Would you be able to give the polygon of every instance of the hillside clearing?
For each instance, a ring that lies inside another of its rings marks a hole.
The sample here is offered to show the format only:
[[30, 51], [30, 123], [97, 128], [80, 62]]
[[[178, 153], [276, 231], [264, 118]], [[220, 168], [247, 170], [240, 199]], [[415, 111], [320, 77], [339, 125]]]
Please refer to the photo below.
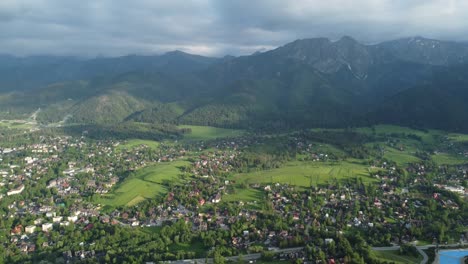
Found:
[[220, 138], [236, 137], [240, 136], [244, 134], [243, 130], [232, 129], [220, 128], [207, 126], [180, 125], [179, 128], [187, 128], [191, 129], [191, 133], [184, 134], [184, 140], [206, 140]]

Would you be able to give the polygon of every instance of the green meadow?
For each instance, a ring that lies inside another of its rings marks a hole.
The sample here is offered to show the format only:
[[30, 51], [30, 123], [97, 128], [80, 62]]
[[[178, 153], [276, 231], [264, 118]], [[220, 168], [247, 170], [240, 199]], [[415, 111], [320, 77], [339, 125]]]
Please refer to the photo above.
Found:
[[[305, 156], [299, 155], [295, 161], [288, 162], [279, 168], [268, 170], [236, 174], [229, 178], [237, 182], [234, 193], [226, 195], [222, 200], [227, 201], [241, 201], [248, 202], [261, 201], [263, 197], [263, 192], [251, 188], [243, 189], [239, 187], [242, 183], [249, 184], [259, 184], [282, 183], [303, 187], [313, 186], [350, 177], [357, 177], [366, 182], [376, 181], [369, 176], [369, 172], [379, 170], [370, 168], [367, 160], [353, 159], [349, 158], [341, 161], [333, 162], [301, 161]], [[172, 163], [157, 164], [143, 168], [134, 173], [117, 186], [112, 193], [102, 196], [99, 201], [104, 205], [115, 206], [128, 206], [136, 204], [142, 201], [165, 193], [164, 181], [179, 181], [180, 169], [177, 167], [189, 165], [189, 161], [177, 161]], [[382, 141], [371, 142], [364, 144], [369, 148], [377, 144], [385, 148], [384, 158], [395, 162], [401, 166], [421, 160], [415, 154], [423, 145], [434, 143], [435, 135], [450, 135], [449, 138], [454, 141], [464, 141], [468, 136], [461, 134], [449, 134], [434, 130], [423, 131], [402, 127], [386, 125], [380, 125], [373, 128], [356, 128], [352, 130], [359, 133], [368, 133], [384, 135], [396, 134], [392, 137], [399, 139], [394, 147], [388, 146], [388, 142]], [[243, 130], [227, 129], [205, 126], [183, 126], [178, 128], [190, 128], [192, 132], [183, 136], [184, 140], [191, 141], [235, 137], [245, 134]], [[451, 165], [468, 163], [465, 157], [448, 153], [440, 153], [430, 156], [438, 164], [446, 164]], [[144, 145], [157, 149], [160, 143], [156, 141], [136, 139], [131, 139], [118, 146], [118, 149], [129, 149]], [[313, 146], [318, 153], [332, 153], [338, 156], [346, 156], [345, 152], [340, 148], [332, 144], [318, 143]], [[256, 146], [260, 152], [268, 152], [268, 148], [273, 148], [270, 144]], [[412, 134], [421, 137], [421, 141], [405, 136], [400, 137], [397, 135], [407, 135]], [[336, 129], [330, 130], [331, 131], [343, 131]], [[328, 129], [319, 129], [324, 132]], [[403, 150], [398, 150], [400, 145]]]
[[437, 164], [440, 165], [454, 165], [467, 164], [468, 162], [468, 158], [464, 158], [466, 157], [460, 155], [456, 155], [445, 153], [436, 153], [438, 154], [431, 155], [432, 160]]
[[151, 140], [135, 139], [129, 139], [131, 140], [127, 140], [123, 143], [118, 146], [117, 149], [121, 150], [126, 149], [132, 149], [138, 147], [142, 146], [140, 145], [145, 145], [151, 148], [155, 149], [159, 147], [160, 143], [156, 141]]
[[337, 179], [338, 180], [348, 177], [362, 177], [363, 181], [374, 181], [374, 179], [369, 177], [369, 167], [358, 160], [347, 160], [349, 161], [333, 162], [314, 162], [310, 161], [306, 162], [296, 161], [290, 162], [279, 168], [275, 169], [246, 173], [238, 174], [232, 177], [235, 181], [249, 184], [253, 184], [257, 183], [261, 184], [278, 183], [285, 183], [302, 187], [308, 187], [312, 185], [321, 184]]
[[456, 142], [468, 142], [468, 134], [460, 134], [452, 133], [448, 135], [449, 139]]
[[100, 197], [98, 202], [102, 204], [114, 207], [119, 206], [132, 206], [146, 199], [152, 198], [163, 194], [167, 191], [163, 184], [166, 181], [177, 181], [180, 174], [180, 167], [190, 164], [186, 161], [175, 161], [168, 163], [164, 163], [148, 166], [137, 171], [128, 177], [114, 189], [112, 193], [106, 194]]
[[236, 187], [235, 189], [235, 193], [230, 194], [223, 196], [223, 200], [229, 202], [236, 202], [240, 201], [245, 202], [253, 202], [255, 201], [260, 203], [263, 199], [263, 192], [259, 190], [250, 188], [241, 189], [243, 188]]
[[223, 138], [236, 137], [240, 136], [244, 134], [244, 130], [231, 129], [221, 128], [206, 126], [180, 125], [179, 128], [190, 128], [192, 132], [184, 135], [184, 139], [193, 141], [198, 140], [207, 140], [219, 138]]
[[401, 151], [390, 147], [386, 147], [385, 151], [384, 158], [395, 162], [399, 165], [403, 165], [420, 161], [421, 160], [417, 157], [413, 155], [408, 151]]

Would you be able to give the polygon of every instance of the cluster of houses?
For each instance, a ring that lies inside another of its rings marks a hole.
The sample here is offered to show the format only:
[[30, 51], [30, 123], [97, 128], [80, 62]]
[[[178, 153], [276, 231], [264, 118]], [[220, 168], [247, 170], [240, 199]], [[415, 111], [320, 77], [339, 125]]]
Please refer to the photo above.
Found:
[[[199, 145], [198, 150], [203, 152], [194, 158], [190, 171], [194, 177], [185, 184], [171, 185], [167, 195], [156, 205], [145, 208], [119, 209], [107, 214], [102, 213], [99, 206], [83, 200], [87, 196], [107, 193], [120, 179], [115, 171], [116, 164], [129, 171], [136, 170], [151, 163], [169, 161], [185, 156], [186, 150], [182, 147], [162, 144], [158, 150], [153, 150], [143, 145], [131, 149], [117, 150], [120, 142], [110, 141], [88, 142], [82, 138], [63, 137], [43, 138], [42, 143], [21, 147], [0, 149], [1, 157], [0, 163], [1, 189], [5, 195], [21, 198], [8, 204], [8, 214], [1, 217], [21, 220], [25, 216], [32, 216], [33, 220], [13, 225], [10, 231], [10, 242], [16, 245], [22, 253], [36, 252], [35, 239], [39, 233], [49, 233], [74, 224], [87, 231], [93, 228], [90, 217], [98, 217], [103, 224], [127, 226], [131, 228], [158, 226], [181, 219], [192, 224], [192, 232], [206, 232], [212, 230], [232, 230], [238, 222], [252, 223], [248, 227], [232, 235], [229, 244], [238, 249], [245, 249], [260, 244], [266, 247], [282, 247], [297, 244], [308, 238], [309, 228], [336, 227], [339, 233], [346, 228], [375, 229], [379, 227], [391, 227], [393, 223], [403, 223], [406, 228], [426, 223], [411, 214], [410, 208], [418, 208], [428, 203], [424, 199], [412, 197], [411, 183], [403, 187], [397, 184], [400, 178], [395, 165], [382, 161], [371, 164], [381, 172], [374, 177], [378, 183], [373, 191], [367, 190], [364, 184], [358, 182], [341, 185], [332, 182], [325, 188], [312, 188], [305, 190], [278, 183], [248, 186], [263, 194], [267, 201], [261, 201], [285, 224], [259, 227], [254, 225], [262, 220], [262, 213], [257, 209], [238, 201], [228, 203], [235, 209], [227, 210], [223, 196], [232, 192], [235, 182], [225, 177], [234, 171], [236, 159], [242, 154], [242, 150], [250, 145], [254, 139], [221, 140], [211, 145]], [[22, 199], [22, 194], [28, 186], [45, 176], [50, 165], [60, 162], [66, 164], [57, 177], [48, 179], [46, 189], [57, 191], [51, 196]], [[326, 161], [330, 157], [325, 153], [317, 152], [310, 143], [297, 140], [294, 145], [314, 161]], [[466, 177], [466, 169], [450, 183], [435, 183], [436, 187], [461, 194], [466, 194], [466, 189], [455, 183]], [[406, 170], [415, 175], [413, 183], [424, 181], [428, 169], [421, 164], [414, 164]], [[98, 252], [81, 250], [64, 252], [64, 257], [69, 260], [95, 257]], [[458, 203], [435, 192], [431, 198], [452, 210], [458, 210]], [[74, 202], [67, 208], [67, 214], [59, 213], [65, 199], [70, 199]], [[391, 237], [392, 242], [410, 241], [411, 237]], [[71, 157], [64, 154], [71, 148], [75, 148], [77, 154]], [[49, 247], [55, 242], [51, 238], [43, 243], [42, 247]]]
[[[14, 148], [0, 148], [0, 198], [10, 196], [7, 206], [8, 214], [1, 216], [11, 219], [17, 219], [23, 224], [15, 224], [9, 232], [11, 242], [18, 246], [21, 252], [30, 253], [36, 250], [34, 240], [38, 233], [47, 233], [73, 224], [85, 222], [92, 216], [101, 216], [99, 207], [82, 199], [93, 194], [105, 194], [121, 179], [114, 173], [116, 164], [127, 170], [135, 170], [151, 162], [156, 162], [160, 160], [169, 160], [184, 154], [183, 149], [172, 147], [162, 147], [159, 153], [150, 153], [149, 147], [143, 145], [121, 151], [117, 151], [118, 142], [110, 141], [87, 141], [83, 138], [76, 138], [65, 136], [57, 137], [42, 137], [40, 144], [26, 145]], [[54, 190], [54, 195], [47, 194], [43, 197], [31, 197], [28, 188], [47, 175], [50, 168], [59, 163], [65, 163], [66, 167], [60, 172], [58, 177], [51, 178], [47, 181], [45, 189]], [[75, 201], [68, 209], [69, 215], [60, 215], [61, 208], [65, 205], [63, 199]], [[139, 222], [128, 219], [129, 226], [139, 226]], [[76, 155], [70, 156], [66, 154], [69, 149], [76, 149]], [[24, 216], [32, 217], [33, 219], [23, 223]], [[86, 252], [79, 256], [89, 256]], [[29, 196], [22, 196], [26, 191]]]
[[[49, 234], [50, 232], [59, 230], [61, 228], [69, 226], [72, 224], [82, 224], [88, 222], [89, 217], [94, 217], [99, 216], [99, 209], [90, 204], [86, 207], [81, 207], [77, 205], [71, 207], [67, 216], [58, 214], [58, 207], [54, 205], [42, 205], [32, 202], [26, 205], [23, 200], [20, 202], [15, 202], [9, 206], [10, 210], [10, 216], [29, 214], [34, 218], [24, 226], [22, 224], [18, 224], [12, 227], [10, 231], [10, 238], [9, 242], [16, 245], [21, 252], [26, 253], [33, 253], [36, 249], [35, 238], [41, 233]], [[52, 245], [57, 241], [49, 240], [43, 242], [40, 246], [44, 248]]]

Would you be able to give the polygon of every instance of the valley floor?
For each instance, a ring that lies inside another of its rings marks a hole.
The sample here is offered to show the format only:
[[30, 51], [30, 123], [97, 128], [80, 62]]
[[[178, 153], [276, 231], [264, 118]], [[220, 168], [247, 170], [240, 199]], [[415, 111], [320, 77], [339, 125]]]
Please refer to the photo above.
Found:
[[[61, 132], [45, 130], [31, 131], [24, 127], [0, 127], [2, 138], [0, 142], [0, 173], [2, 177], [0, 209], [3, 213], [0, 238], [4, 246], [0, 251], [5, 261], [9, 263], [56, 259], [67, 261], [94, 261], [122, 263], [212, 258], [215, 263], [222, 263], [226, 258], [257, 259], [266, 263], [279, 260], [296, 261], [374, 263], [417, 263], [422, 260], [417, 249], [409, 243], [418, 240], [429, 244], [466, 242], [468, 229], [467, 200], [468, 136], [433, 130], [423, 131], [393, 126], [347, 129], [312, 129], [279, 134], [251, 134], [247, 131], [191, 126], [179, 127], [187, 130], [173, 139], [152, 140], [148, 138], [94, 138], [85, 133], [68, 135], [66, 129]], [[390, 246], [394, 244], [402, 246], [390, 251], [373, 251], [372, 247]], [[146, 133], [151, 126], [143, 123], [140, 128]], [[124, 127], [119, 127], [118, 136], [125, 134]]]

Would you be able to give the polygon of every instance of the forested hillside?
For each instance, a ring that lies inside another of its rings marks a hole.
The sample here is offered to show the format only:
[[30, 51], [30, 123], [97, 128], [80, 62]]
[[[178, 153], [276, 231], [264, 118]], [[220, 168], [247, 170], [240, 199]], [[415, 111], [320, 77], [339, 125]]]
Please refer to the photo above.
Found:
[[87, 60], [65, 57], [33, 57], [19, 58], [4, 56], [0, 57], [0, 74], [5, 77], [0, 82], [0, 109], [2, 118], [28, 117], [39, 108], [37, 120], [44, 124], [57, 122], [89, 124], [115, 124], [125, 121], [165, 124], [187, 124], [229, 127], [284, 129], [298, 127], [346, 127], [382, 123], [392, 123], [418, 127], [439, 128], [457, 131], [467, 131], [466, 118], [467, 80], [468, 44], [418, 38], [403, 39], [372, 45], [364, 45], [349, 37], [344, 37], [337, 41], [322, 38], [298, 40], [273, 50], [246, 56], [217, 59], [177, 52], [172, 52], [158, 56], [130, 56]]

